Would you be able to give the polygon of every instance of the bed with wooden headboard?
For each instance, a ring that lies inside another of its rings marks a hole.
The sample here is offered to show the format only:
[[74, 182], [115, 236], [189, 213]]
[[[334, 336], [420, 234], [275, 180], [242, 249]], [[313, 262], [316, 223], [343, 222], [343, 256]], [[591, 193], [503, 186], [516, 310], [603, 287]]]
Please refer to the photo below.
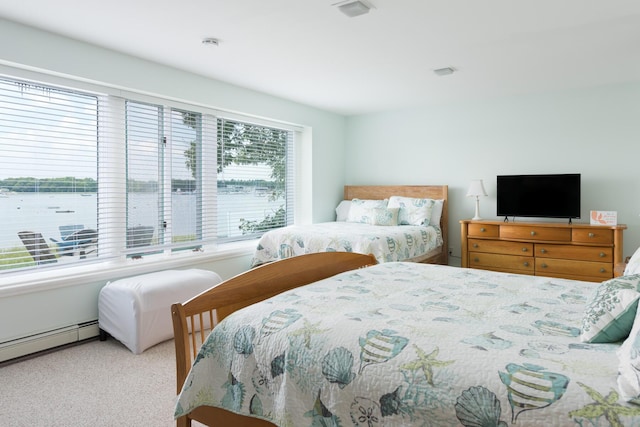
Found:
[[[213, 427], [240, 426], [264, 427], [309, 426], [490, 426], [640, 426], [640, 370], [636, 361], [640, 339], [640, 315], [635, 315], [637, 298], [626, 298], [624, 293], [639, 286], [640, 275], [624, 276], [600, 283], [508, 273], [413, 262], [377, 263], [373, 256], [343, 252], [323, 252], [296, 256], [259, 266], [222, 283], [181, 304], [172, 304], [175, 337], [178, 397], [174, 414], [178, 426], [187, 426], [194, 420]], [[633, 312], [631, 316], [615, 316], [621, 309]], [[211, 333], [200, 327], [203, 323], [215, 325]]]
[[[403, 261], [444, 264], [448, 264], [448, 185], [344, 185], [344, 200], [336, 209], [337, 216], [335, 221], [303, 225], [293, 225], [265, 233], [258, 242], [251, 263], [252, 267], [298, 255], [320, 252], [350, 252], [372, 254], [378, 262]], [[409, 210], [397, 207], [399, 203], [412, 204], [409, 208], [413, 216], [409, 218], [406, 214]], [[353, 216], [355, 203], [360, 203], [358, 212], [366, 212], [360, 216]], [[430, 222], [421, 220], [420, 212], [429, 215]], [[374, 201], [379, 201], [384, 208], [378, 209]], [[374, 211], [384, 216], [376, 217], [369, 214]], [[371, 209], [361, 205], [362, 201], [366, 201]], [[395, 214], [402, 223], [396, 221]]]

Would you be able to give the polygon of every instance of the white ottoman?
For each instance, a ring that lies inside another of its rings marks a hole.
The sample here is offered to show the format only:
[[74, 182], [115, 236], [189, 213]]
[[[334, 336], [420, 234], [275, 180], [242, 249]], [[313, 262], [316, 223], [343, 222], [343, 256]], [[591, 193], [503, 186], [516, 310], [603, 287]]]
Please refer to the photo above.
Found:
[[135, 354], [139, 354], [150, 347], [174, 337], [170, 308], [171, 304], [185, 301], [222, 281], [221, 277], [215, 272], [197, 269], [187, 270], [168, 270], [126, 278], [107, 283], [100, 291], [98, 305], [98, 317], [102, 340], [103, 331], [109, 334], [127, 347]]

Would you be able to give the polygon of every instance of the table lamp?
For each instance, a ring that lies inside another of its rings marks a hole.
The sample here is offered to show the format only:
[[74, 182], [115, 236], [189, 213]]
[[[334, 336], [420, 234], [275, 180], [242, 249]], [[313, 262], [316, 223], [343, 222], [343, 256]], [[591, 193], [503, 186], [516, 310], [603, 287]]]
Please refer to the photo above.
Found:
[[475, 197], [476, 199], [475, 211], [475, 215], [471, 220], [478, 220], [483, 219], [479, 215], [479, 196], [488, 196], [484, 188], [482, 179], [478, 179], [476, 180], [472, 180], [469, 187], [468, 191], [466, 195], [468, 197]]

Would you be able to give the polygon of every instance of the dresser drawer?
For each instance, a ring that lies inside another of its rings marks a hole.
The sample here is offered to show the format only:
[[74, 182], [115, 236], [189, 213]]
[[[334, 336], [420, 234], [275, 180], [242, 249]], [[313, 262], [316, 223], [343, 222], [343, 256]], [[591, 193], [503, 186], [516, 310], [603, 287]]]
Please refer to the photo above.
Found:
[[570, 229], [566, 228], [541, 227], [534, 225], [528, 226], [516, 225], [502, 225], [500, 228], [500, 237], [506, 239], [538, 240], [545, 241], [563, 241], [570, 242], [572, 237]]
[[578, 246], [570, 245], [557, 245], [553, 244], [535, 243], [535, 256], [543, 258], [553, 258], [573, 260], [579, 260], [600, 262], [613, 263], [613, 247], [607, 247]]
[[546, 276], [567, 277], [588, 277], [592, 280], [591, 278], [597, 278], [594, 280], [605, 280], [613, 277], [613, 268], [612, 263], [556, 259], [546, 258], [535, 258], [535, 271], [536, 275]]
[[594, 227], [589, 229], [572, 229], [572, 241], [580, 243], [609, 244], [613, 244], [613, 230], [607, 229], [599, 229]]
[[477, 239], [468, 239], [468, 250], [471, 252], [480, 252], [501, 254], [533, 256], [533, 249], [534, 245], [531, 243], [526, 243], [506, 241]]
[[495, 254], [475, 252], [469, 254], [469, 266], [473, 268], [496, 270], [504, 271], [525, 272], [534, 273], [534, 258], [529, 256], [522, 256]]
[[475, 237], [499, 237], [500, 233], [500, 226], [496, 225], [478, 224], [472, 223], [468, 225], [468, 235]]

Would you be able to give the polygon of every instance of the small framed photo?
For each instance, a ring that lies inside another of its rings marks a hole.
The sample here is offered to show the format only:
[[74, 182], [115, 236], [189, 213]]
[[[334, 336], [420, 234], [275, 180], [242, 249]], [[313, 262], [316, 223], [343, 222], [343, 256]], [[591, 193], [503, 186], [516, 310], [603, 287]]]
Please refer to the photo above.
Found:
[[590, 225], [617, 225], [617, 211], [590, 211]]

